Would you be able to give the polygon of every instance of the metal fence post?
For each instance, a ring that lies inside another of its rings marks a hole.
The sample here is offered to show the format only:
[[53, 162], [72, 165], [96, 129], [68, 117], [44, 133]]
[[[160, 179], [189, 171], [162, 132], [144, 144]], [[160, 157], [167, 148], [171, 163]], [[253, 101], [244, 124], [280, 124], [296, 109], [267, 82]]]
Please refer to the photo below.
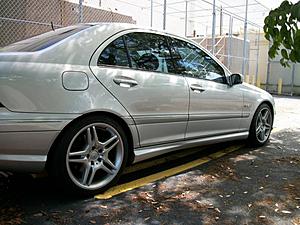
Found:
[[150, 11], [151, 9], [150, 16], [150, 27], [154, 26], [153, 25], [153, 0], [151, 0]]
[[222, 33], [223, 23], [223, 9], [221, 5], [220, 10], [220, 36], [222, 36], [222, 35], [223, 31]]
[[244, 35], [243, 56], [242, 70], [242, 74], [245, 75], [245, 68], [246, 56], [246, 52], [247, 36], [247, 25], [248, 9], [248, 0], [246, 0], [246, 6], [244, 25]]
[[227, 55], [227, 64], [229, 65], [227, 65], [230, 70], [231, 67], [231, 63], [232, 57], [231, 59], [232, 51], [232, 36], [233, 28], [232, 30], [233, 26], [233, 19], [232, 15], [230, 15], [229, 22], [229, 41], [227, 53], [228, 57]]
[[164, 9], [163, 14], [163, 30], [167, 29], [166, 28], [166, 10], [167, 6], [166, 8], [167, 2], [167, 0], [164, 0], [164, 7], [163, 11]]
[[294, 85], [295, 71], [295, 63], [293, 63], [292, 70], [292, 75], [291, 90], [291, 96], [293, 96], [294, 92], [293, 93]]
[[78, 18], [79, 23], [82, 23], [83, 21], [83, 4], [82, 6], [83, 0], [79, 0], [79, 20]]
[[[270, 66], [271, 63], [270, 58], [268, 55], [268, 59], [267, 72], [267, 77], [265, 87], [266, 91], [268, 91], [268, 88], [270, 76], [270, 68], [271, 64]], [[269, 48], [268, 48], [269, 50], [271, 46], [271, 42], [269, 40]]]
[[213, 14], [212, 23], [212, 36], [211, 43], [212, 47], [211, 51], [214, 56], [215, 50], [215, 34], [216, 18], [216, 0], [213, 0], [213, 11], [212, 16]]
[[186, 0], [185, 5], [185, 37], [187, 37], [187, 33], [188, 19], [188, 0]]
[[256, 71], [255, 78], [257, 82], [258, 76], [258, 70], [259, 62], [258, 64], [259, 58], [259, 53], [260, 39], [260, 27], [258, 31], [257, 44], [257, 48], [256, 63]]

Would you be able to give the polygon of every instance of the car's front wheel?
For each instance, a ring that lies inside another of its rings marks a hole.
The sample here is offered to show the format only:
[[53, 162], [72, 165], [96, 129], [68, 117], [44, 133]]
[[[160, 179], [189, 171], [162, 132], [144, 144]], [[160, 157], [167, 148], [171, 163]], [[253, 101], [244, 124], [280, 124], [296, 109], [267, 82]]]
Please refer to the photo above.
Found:
[[273, 114], [271, 109], [268, 104], [262, 103], [258, 108], [255, 113], [250, 127], [249, 136], [249, 141], [252, 146], [261, 146], [265, 144], [268, 140], [270, 136], [273, 124]]
[[127, 162], [128, 143], [124, 132], [121, 126], [109, 117], [98, 117], [93, 116], [82, 119], [73, 124], [65, 130], [57, 144], [51, 160], [51, 172], [59, 182], [63, 184], [64, 187], [83, 194], [92, 194], [103, 191], [115, 183], [118, 179]]

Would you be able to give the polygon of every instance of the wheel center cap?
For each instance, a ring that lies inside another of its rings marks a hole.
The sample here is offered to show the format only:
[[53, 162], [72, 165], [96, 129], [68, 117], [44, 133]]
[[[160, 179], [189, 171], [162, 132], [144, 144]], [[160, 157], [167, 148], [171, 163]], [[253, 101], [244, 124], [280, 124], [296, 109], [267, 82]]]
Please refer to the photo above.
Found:
[[90, 158], [89, 156], [90, 160], [94, 160], [94, 161], [98, 159], [99, 155], [100, 154], [96, 151], [92, 151], [90, 154]]

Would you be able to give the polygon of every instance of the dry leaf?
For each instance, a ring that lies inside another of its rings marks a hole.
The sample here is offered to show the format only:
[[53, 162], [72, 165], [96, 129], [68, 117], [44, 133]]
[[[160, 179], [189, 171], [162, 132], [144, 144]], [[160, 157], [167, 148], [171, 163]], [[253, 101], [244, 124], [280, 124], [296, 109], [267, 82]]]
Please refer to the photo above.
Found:
[[216, 211], [220, 213], [222, 212], [217, 208], [215, 208], [215, 212]]
[[285, 214], [290, 214], [293, 213], [287, 210], [282, 210], [281, 212]]

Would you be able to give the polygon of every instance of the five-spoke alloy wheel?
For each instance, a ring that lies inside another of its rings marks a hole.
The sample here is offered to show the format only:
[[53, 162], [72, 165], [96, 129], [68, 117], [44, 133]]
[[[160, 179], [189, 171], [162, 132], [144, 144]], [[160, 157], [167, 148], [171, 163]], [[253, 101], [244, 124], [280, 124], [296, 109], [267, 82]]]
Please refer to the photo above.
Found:
[[66, 130], [60, 139], [52, 158], [52, 164], [56, 164], [51, 169], [54, 175], [60, 179], [64, 184], [64, 186], [71, 187], [73, 190], [88, 194], [94, 193], [105, 190], [117, 181], [126, 163], [127, 158], [128, 144], [125, 133], [120, 125], [113, 120], [107, 117], [89, 117], [77, 122]]
[[265, 144], [268, 140], [272, 129], [273, 123], [273, 114], [270, 108], [267, 104], [263, 103], [263, 104], [259, 106], [255, 113], [251, 124], [249, 137], [250, 143], [254, 146], [261, 146]]

